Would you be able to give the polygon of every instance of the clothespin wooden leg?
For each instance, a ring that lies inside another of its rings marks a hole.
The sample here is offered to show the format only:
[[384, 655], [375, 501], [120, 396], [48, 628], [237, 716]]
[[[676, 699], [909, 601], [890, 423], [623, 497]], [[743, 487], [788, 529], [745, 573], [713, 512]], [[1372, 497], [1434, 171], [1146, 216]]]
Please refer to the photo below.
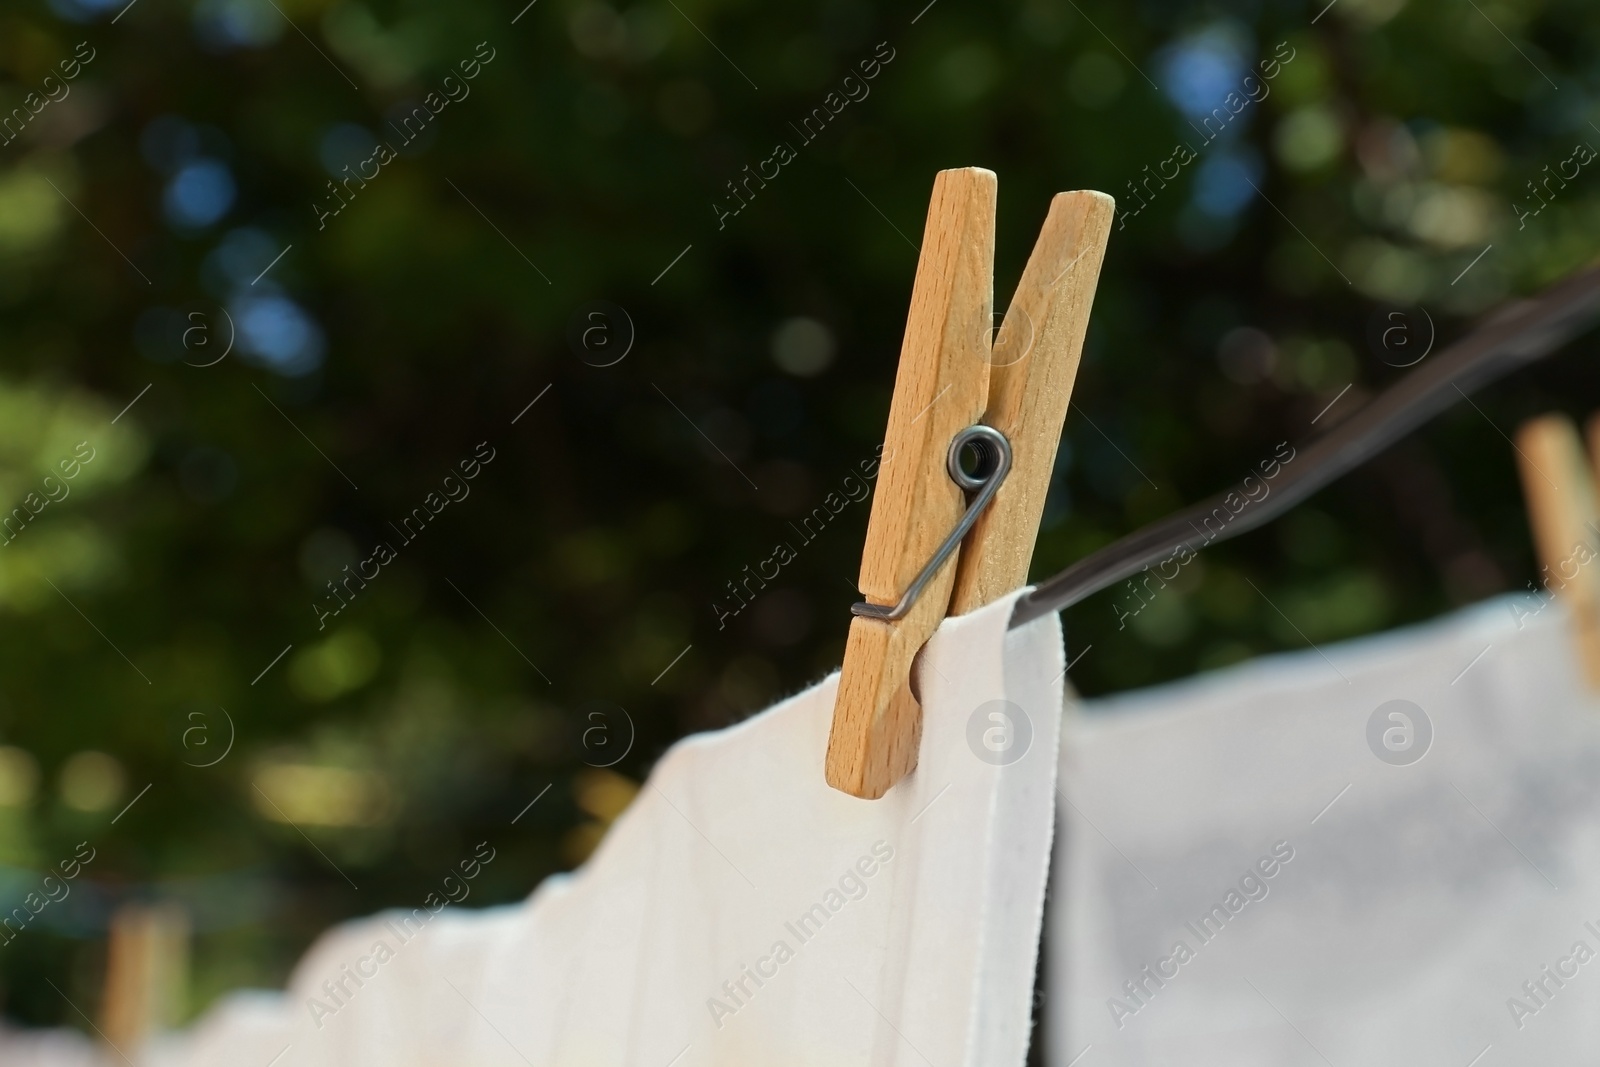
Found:
[[1021, 587], [1026, 582], [1113, 216], [1114, 198], [1092, 190], [1056, 194], [994, 344], [984, 422], [1005, 434], [1012, 448], [1012, 469], [966, 539], [960, 558], [950, 614], [969, 613]]
[[[1545, 584], [1569, 606], [1581, 668], [1590, 687], [1600, 692], [1600, 536], [1600, 510], [1594, 478], [1576, 428], [1564, 415], [1547, 415], [1526, 422], [1516, 434], [1519, 468], [1534, 542]], [[1600, 427], [1590, 422], [1591, 444], [1600, 450]]]
[[[965, 511], [963, 493], [949, 478], [946, 465], [947, 446], [958, 432], [977, 422], [984, 409], [989, 369], [996, 176], [988, 170], [969, 168], [941, 171], [936, 178], [923, 237], [860, 574], [860, 589], [870, 603], [895, 604]], [[895, 621], [852, 618], [826, 762], [826, 780], [835, 788], [863, 798], [878, 798], [915, 766], [922, 712], [909, 687], [912, 660], [946, 615], [959, 552], [948, 558], [907, 615]]]
[[189, 927], [186, 915], [176, 904], [148, 905], [131, 904], [120, 907], [112, 916], [108, 941], [105, 983], [101, 1006], [101, 1034], [124, 1061], [138, 1057], [138, 1050], [157, 1030], [175, 1023], [179, 997], [187, 976]]

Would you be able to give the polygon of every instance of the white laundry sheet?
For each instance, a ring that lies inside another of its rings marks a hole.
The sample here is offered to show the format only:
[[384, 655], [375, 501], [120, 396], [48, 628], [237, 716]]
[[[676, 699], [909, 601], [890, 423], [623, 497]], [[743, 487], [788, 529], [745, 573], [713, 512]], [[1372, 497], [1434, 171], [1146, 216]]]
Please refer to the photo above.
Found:
[[838, 675], [738, 725], [679, 743], [659, 762], [636, 800], [581, 870], [546, 882], [525, 903], [490, 909], [393, 912], [338, 927], [318, 941], [296, 968], [287, 992], [229, 996], [185, 1032], [161, 1039], [133, 1057], [140, 1067], [400, 1067], [622, 1065], [648, 1067], [1020, 1066], [1025, 1058], [1054, 817], [1055, 757], [1063, 689], [1060, 627], [1053, 617], [1007, 633], [1013, 597], [943, 625], [920, 661], [925, 723], [918, 769], [879, 801], [857, 799], [827, 787], [822, 773]]
[[5, 1024], [0, 1024], [0, 1063], [7, 1067], [106, 1067], [100, 1048], [76, 1031], [32, 1031], [17, 1029]]
[[1454, 1067], [1593, 1062], [1600, 1041], [1600, 702], [1582, 686], [1562, 606], [1529, 614], [1525, 597], [1488, 602], [1429, 625], [1307, 652], [1270, 657], [1177, 684], [1086, 703], [1064, 725], [1060, 786], [1065, 799], [1051, 900], [1047, 973], [1049, 1063], [1082, 1067], [1182, 1064], [1186, 1067]]

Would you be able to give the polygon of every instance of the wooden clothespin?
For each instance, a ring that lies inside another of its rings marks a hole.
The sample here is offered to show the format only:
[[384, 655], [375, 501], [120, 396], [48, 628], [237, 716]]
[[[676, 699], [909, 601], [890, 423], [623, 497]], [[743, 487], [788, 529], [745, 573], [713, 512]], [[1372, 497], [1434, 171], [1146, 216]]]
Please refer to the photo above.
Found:
[[101, 1005], [101, 1033], [123, 1061], [140, 1062], [139, 1049], [157, 1030], [174, 1025], [187, 976], [189, 924], [185, 912], [176, 904], [126, 904], [112, 915], [108, 939], [105, 981]]
[[[948, 612], [969, 612], [1021, 586], [1027, 573], [1113, 214], [1113, 198], [1093, 191], [1057, 194], [997, 337], [991, 341], [996, 175], [979, 167], [939, 172], [926, 221], [859, 579], [867, 601], [852, 619], [827, 753], [826, 778], [831, 786], [858, 797], [876, 799], [916, 766], [922, 711], [913, 687], [912, 661]], [[959, 437], [991, 452], [988, 479], [957, 484], [952, 447]], [[969, 509], [962, 489], [979, 490]], [[1000, 434], [970, 429], [981, 422]]]
[[[1564, 415], [1550, 414], [1525, 422], [1515, 435], [1519, 467], [1534, 544], [1544, 577], [1541, 583], [1561, 598], [1569, 607], [1580, 666], [1591, 689], [1600, 690], [1600, 513], [1594, 476], [1574, 424]], [[1600, 453], [1600, 423], [1590, 422], [1591, 445]]]

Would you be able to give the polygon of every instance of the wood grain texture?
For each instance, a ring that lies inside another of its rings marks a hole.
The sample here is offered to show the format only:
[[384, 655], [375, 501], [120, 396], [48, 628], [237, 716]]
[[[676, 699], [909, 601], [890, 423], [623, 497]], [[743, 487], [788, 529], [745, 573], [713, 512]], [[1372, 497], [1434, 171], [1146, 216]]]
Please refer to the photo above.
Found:
[[[1595, 533], [1600, 520], [1594, 476], [1574, 424], [1563, 415], [1547, 415], [1526, 422], [1515, 435], [1519, 469], [1535, 547], [1541, 567], [1541, 584], [1566, 602], [1572, 617], [1573, 635], [1582, 670], [1590, 687], [1600, 692], [1600, 540]], [[1591, 444], [1600, 449], [1595, 423], [1590, 422]]]
[[[894, 604], [957, 522], [966, 504], [962, 491], [949, 479], [944, 462], [948, 445], [957, 432], [977, 422], [985, 407], [989, 369], [996, 176], [980, 167], [941, 171], [935, 179], [916, 273], [860, 573], [860, 590], [871, 603]], [[909, 614], [896, 622], [852, 618], [827, 754], [826, 777], [830, 786], [859, 797], [878, 798], [915, 766], [922, 709], [909, 689], [913, 659], [947, 613], [959, 552], [946, 562]]]
[[960, 557], [950, 613], [965, 615], [1021, 587], [1027, 578], [1114, 212], [1114, 198], [1092, 190], [1056, 194], [993, 346], [986, 408], [981, 421], [1003, 432], [1012, 444], [1013, 462], [1010, 474], [967, 538]]

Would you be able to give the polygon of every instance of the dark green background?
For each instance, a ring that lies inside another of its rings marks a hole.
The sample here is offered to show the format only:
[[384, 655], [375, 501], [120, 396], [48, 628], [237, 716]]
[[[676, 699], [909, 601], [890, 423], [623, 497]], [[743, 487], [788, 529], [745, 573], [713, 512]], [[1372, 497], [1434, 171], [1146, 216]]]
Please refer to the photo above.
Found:
[[[7, 1015], [33, 1023], [83, 1024], [43, 979], [95, 1005], [109, 908], [138, 898], [184, 901], [198, 927], [188, 1013], [242, 983], [279, 983], [315, 933], [338, 919], [419, 902], [482, 839], [498, 850], [469, 903], [511, 902], [583, 855], [628, 787], [584, 766], [637, 735], [615, 771], [636, 782], [675, 738], [729, 723], [818, 678], [839, 662], [869, 505], [854, 504], [724, 631], [711, 604], [881, 441], [928, 193], [938, 168], [979, 164], [999, 173], [998, 304], [1006, 303], [1053, 191], [1095, 187], [1127, 200], [1126, 183], [1193, 134], [1173, 98], [1172, 57], [1207, 41], [1230, 41], [1248, 68], [1286, 40], [1296, 55], [1220, 147], [1259, 162], [1260, 197], [1208, 215], [1192, 189], [1207, 153], [1112, 237], [1033, 572], [1042, 577], [1117, 536], [1240, 477], [1353, 383], [1329, 421], [1398, 376], [1368, 340], [1385, 308], [1427, 309], [1443, 345], [1502, 299], [1539, 288], [1592, 258], [1600, 206], [1588, 168], [1520, 230], [1511, 205], [1581, 140], [1600, 145], [1596, 22], [1590, 4], [1439, 0], [1232, 4], [1042, 0], [911, 4], [552, 0], [492, 3], [141, 0], [125, 12], [17, 2], [0, 13], [0, 105], [14, 106], [84, 39], [97, 57], [0, 157], [0, 504], [13, 508], [80, 439], [99, 450], [72, 490], [0, 551], [0, 742], [28, 752], [40, 771], [31, 799], [0, 809], [7, 909], [85, 838], [99, 851], [69, 898], [0, 952]], [[1459, 408], [1272, 526], [1206, 552], [1179, 584], [1119, 632], [1108, 591], [1065, 614], [1077, 687], [1090, 694], [1153, 683], [1261, 653], [1380, 630], [1526, 584], [1534, 571], [1507, 433], [1529, 414], [1600, 404], [1591, 338]], [[262, 283], [297, 302], [326, 337], [320, 368], [294, 377], [235, 354], [206, 368], [226, 334], [210, 254], [239, 226], [293, 246]], [[435, 121], [426, 147], [392, 162], [321, 232], [311, 205], [327, 191], [320, 146], [336, 123], [376, 129], [392, 106], [434, 88], [482, 40], [496, 57]], [[294, 828], [263, 817], [254, 782], [281, 764], [357, 770], [388, 797], [372, 826]], [[311, 609], [329, 567], [360, 557], [484, 440], [497, 458], [324, 632]], [[216, 223], [177, 228], [161, 209], [167, 178], [140, 149], [163, 115], [193, 124], [202, 154], [228, 166], [238, 195]], [[895, 58], [724, 230], [710, 206], [883, 40]], [[624, 307], [638, 335], [625, 360], [586, 366], [567, 339], [575, 314], [593, 299]], [[110, 754], [124, 770], [114, 801], [83, 812], [62, 800], [63, 765], [85, 749]], [[774, 334], [797, 316], [825, 325], [835, 357], [814, 376], [789, 374], [773, 359]], [[1263, 330], [1275, 359], [1261, 380], [1240, 372], [1222, 341], [1240, 326]], [[232, 11], [258, 42], [229, 47], [211, 29]], [[206, 324], [212, 347], [184, 349], [171, 322]], [[225, 707], [238, 733], [228, 757], [201, 770], [226, 738]]]

